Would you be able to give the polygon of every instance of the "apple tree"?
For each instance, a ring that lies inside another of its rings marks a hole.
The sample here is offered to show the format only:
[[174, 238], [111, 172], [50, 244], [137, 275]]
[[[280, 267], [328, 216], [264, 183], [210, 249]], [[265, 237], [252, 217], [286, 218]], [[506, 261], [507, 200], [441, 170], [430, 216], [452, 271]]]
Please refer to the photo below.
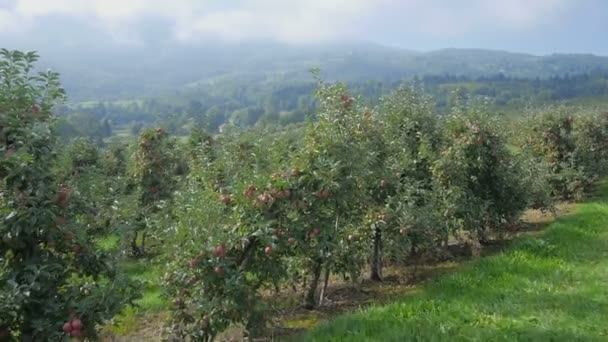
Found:
[[365, 254], [360, 253], [361, 249], [348, 242], [349, 235], [357, 235], [369, 200], [366, 183], [375, 156], [368, 149], [368, 129], [370, 125], [366, 123], [367, 110], [350, 94], [344, 84], [327, 84], [320, 82], [316, 95], [319, 103], [316, 122], [309, 124], [303, 145], [293, 163], [293, 171], [296, 205], [299, 209], [296, 223], [300, 232], [305, 233], [300, 238], [298, 249], [309, 278], [304, 301], [304, 307], [311, 308], [317, 303], [315, 297], [322, 269], [326, 269], [325, 278], [333, 271], [352, 277], [357, 276], [365, 260]]
[[276, 170], [277, 150], [269, 147], [278, 144], [276, 140], [257, 137], [255, 133], [239, 135], [228, 134], [213, 142], [211, 150], [208, 140], [201, 140], [186, 180], [186, 185], [176, 198], [176, 220], [167, 241], [171, 246], [171, 266], [164, 279], [166, 293], [172, 300], [170, 325], [168, 331], [169, 339], [179, 341], [186, 339], [210, 341], [232, 324], [243, 324], [248, 335], [256, 335], [263, 326], [264, 302], [260, 300], [260, 288], [275, 285], [286, 276], [286, 268], [282, 258], [293, 251], [293, 235], [298, 233], [290, 229], [289, 220], [290, 212], [296, 211], [291, 202], [290, 177]]
[[84, 227], [83, 214], [77, 205], [79, 194], [56, 177], [52, 171], [56, 160], [56, 138], [52, 128], [52, 107], [65, 98], [57, 73], [50, 71], [33, 75], [33, 66], [39, 56], [32, 52], [9, 51], [2, 49], [0, 53], [0, 170], [0, 215], [2, 219], [0, 226], [0, 335], [9, 340], [59, 340], [66, 336], [95, 338], [97, 325], [110, 318], [134, 298], [136, 289], [117, 273], [111, 260], [97, 249]]
[[468, 232], [474, 240], [487, 241], [493, 233], [499, 233], [501, 229], [517, 220], [528, 204], [528, 194], [521, 179], [521, 167], [507, 147], [505, 139], [496, 118], [487, 112], [484, 106], [474, 104], [469, 106], [456, 108], [446, 122], [444, 129], [444, 141], [439, 158], [432, 167], [433, 175], [436, 183], [435, 188], [437, 202], [434, 206], [438, 209], [442, 221], [445, 225], [447, 233], [456, 234]]

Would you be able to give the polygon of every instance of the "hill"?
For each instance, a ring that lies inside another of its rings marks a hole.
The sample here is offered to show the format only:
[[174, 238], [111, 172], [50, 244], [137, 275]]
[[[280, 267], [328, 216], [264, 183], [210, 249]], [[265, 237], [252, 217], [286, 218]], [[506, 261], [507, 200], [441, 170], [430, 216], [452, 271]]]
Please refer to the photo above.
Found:
[[186, 46], [173, 43], [167, 43], [125, 50], [110, 46], [104, 46], [70, 50], [49, 49], [41, 51], [44, 57], [43, 64], [58, 70], [63, 76], [64, 83], [72, 101], [129, 99], [135, 97], [168, 95], [190, 91], [201, 86], [231, 83], [250, 85], [255, 84], [270, 85], [298, 81], [311, 82], [309, 70], [314, 67], [320, 67], [328, 80], [340, 80], [348, 82], [378, 81], [393, 82], [425, 75], [450, 75], [474, 78], [502, 74], [508, 77], [523, 78], [548, 78], [553, 76], [576, 75], [608, 70], [608, 57], [583, 54], [559, 54], [540, 56], [502, 51], [474, 49], [447, 49], [429, 52], [420, 52], [364, 43], [350, 43], [325, 45], [292, 46], [265, 42], [255, 42], [239, 44], [213, 43], [197, 46]]

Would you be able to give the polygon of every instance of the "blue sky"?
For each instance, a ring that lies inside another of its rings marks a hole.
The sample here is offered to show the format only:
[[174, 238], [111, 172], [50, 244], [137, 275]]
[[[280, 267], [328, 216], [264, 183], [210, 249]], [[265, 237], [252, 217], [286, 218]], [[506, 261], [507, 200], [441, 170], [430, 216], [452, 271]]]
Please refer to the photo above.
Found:
[[292, 44], [362, 40], [417, 50], [431, 50], [448, 47], [485, 48], [542, 54], [557, 52], [578, 52], [608, 55], [608, 0], [351, 0], [69, 0], [0, 0], [0, 47], [2, 42], [27, 44], [61, 40], [76, 45], [87, 40], [102, 38], [113, 44], [129, 46], [148, 44], [158, 36], [184, 44], [196, 44], [207, 39], [218, 39], [231, 42], [240, 42], [250, 40], [272, 40]]

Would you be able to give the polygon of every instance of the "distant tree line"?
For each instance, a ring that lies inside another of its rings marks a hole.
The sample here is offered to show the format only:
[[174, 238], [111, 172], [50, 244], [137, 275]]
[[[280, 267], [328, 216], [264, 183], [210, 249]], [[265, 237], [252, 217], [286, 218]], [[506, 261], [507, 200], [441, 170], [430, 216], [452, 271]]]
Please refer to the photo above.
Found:
[[[193, 127], [205, 129], [210, 132], [219, 132], [224, 125], [241, 127], [277, 125], [281, 126], [304, 121], [313, 114], [317, 106], [313, 95], [314, 83], [295, 81], [290, 83], [264, 85], [229, 82], [203, 87], [172, 97], [155, 98], [125, 101], [89, 103], [58, 107], [60, 135], [66, 137], [86, 136], [98, 140], [112, 135], [112, 129], [119, 127], [136, 136], [146, 126], [163, 125], [171, 134], [186, 135]], [[438, 112], [448, 111], [455, 95], [485, 98], [498, 107], [521, 107], [584, 97], [600, 97], [608, 94], [608, 72], [589, 74], [556, 76], [544, 79], [538, 78], [517, 78], [498, 73], [489, 76], [473, 77], [446, 74], [414, 77], [411, 82], [436, 99]], [[349, 83], [350, 89], [371, 104], [397, 87], [399, 82], [368, 81]]]

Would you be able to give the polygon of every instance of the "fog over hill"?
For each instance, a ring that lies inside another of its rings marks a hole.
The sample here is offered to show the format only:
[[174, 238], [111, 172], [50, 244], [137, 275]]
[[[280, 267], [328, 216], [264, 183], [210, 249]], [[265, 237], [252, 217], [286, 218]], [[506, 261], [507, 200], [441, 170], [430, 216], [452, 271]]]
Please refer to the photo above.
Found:
[[233, 43], [211, 42], [194, 46], [168, 42], [151, 46], [123, 49], [114, 45], [81, 47], [72, 47], [66, 44], [59, 48], [46, 47], [38, 50], [42, 56], [41, 65], [59, 70], [72, 101], [89, 100], [104, 100], [173, 94], [177, 91], [186, 91], [190, 88], [220, 82], [275, 83], [298, 80], [311, 81], [310, 68], [320, 68], [327, 79], [351, 82], [369, 80], [391, 82], [410, 79], [417, 75], [453, 75], [473, 77], [492, 76], [498, 74], [521, 78], [539, 78], [587, 73], [608, 69], [608, 58], [587, 54], [556, 54], [544, 56], [479, 49], [446, 49], [428, 52], [419, 52], [367, 43], [322, 44], [299, 46], [269, 42], [258, 42]]
[[[506, 2], [467, 0], [464, 6], [447, 0], [405, 1], [373, 0], [296, 0], [292, 1], [262, 0], [220, 2], [216, 1], [176, 0], [171, 2], [156, 0], [57, 0], [0, 0], [0, 47], [39, 51], [42, 57], [41, 66], [54, 68], [61, 72], [72, 101], [110, 99], [169, 94], [212, 82], [274, 82], [301, 80], [310, 81], [309, 68], [320, 67], [328, 79], [392, 81], [411, 78], [416, 75], [463, 75], [473, 77], [501, 74], [512, 77], [545, 78], [557, 75], [588, 73], [608, 69], [608, 58], [578, 52], [608, 53], [600, 38], [607, 28], [605, 19], [608, 3], [601, 0], [517, 0]], [[496, 49], [531, 53], [510, 53]], [[479, 47], [485, 49], [464, 49], [469, 47]]]

